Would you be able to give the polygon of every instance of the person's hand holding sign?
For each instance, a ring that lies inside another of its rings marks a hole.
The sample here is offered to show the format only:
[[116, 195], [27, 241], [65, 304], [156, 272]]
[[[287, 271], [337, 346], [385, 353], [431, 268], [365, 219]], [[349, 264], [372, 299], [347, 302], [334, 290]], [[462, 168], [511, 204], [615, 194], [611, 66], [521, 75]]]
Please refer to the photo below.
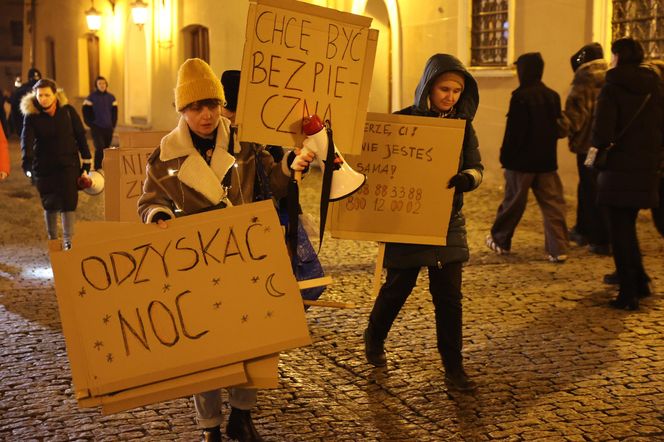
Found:
[[473, 181], [472, 177], [468, 174], [462, 172], [453, 176], [449, 181], [446, 188], [450, 189], [454, 187], [457, 192], [467, 192], [473, 188]]

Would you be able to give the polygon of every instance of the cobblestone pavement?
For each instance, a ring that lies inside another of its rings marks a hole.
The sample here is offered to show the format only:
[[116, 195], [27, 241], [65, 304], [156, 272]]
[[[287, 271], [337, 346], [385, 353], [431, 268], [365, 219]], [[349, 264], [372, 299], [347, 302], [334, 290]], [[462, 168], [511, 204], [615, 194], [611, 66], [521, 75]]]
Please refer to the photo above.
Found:
[[[657, 293], [644, 301], [638, 312], [614, 311], [605, 305], [615, 294], [615, 288], [601, 284], [601, 276], [612, 271], [612, 259], [590, 254], [586, 248], [573, 247], [567, 264], [551, 264], [544, 258], [541, 216], [532, 200], [514, 239], [512, 256], [496, 256], [482, 244], [502, 194], [499, 172], [490, 170], [481, 189], [467, 196], [465, 208], [472, 258], [464, 270], [464, 352], [467, 369], [480, 386], [474, 395], [448, 392], [436, 348], [432, 304], [422, 278], [397, 320], [387, 343], [389, 363], [386, 369], [374, 369], [365, 362], [361, 335], [372, 303], [372, 276], [377, 248], [375, 244], [326, 238], [321, 258], [334, 281], [323, 298], [356, 302], [357, 309], [311, 308], [307, 314], [314, 345], [283, 354], [280, 364], [280, 388], [261, 392], [254, 415], [259, 431], [270, 441], [471, 441], [494, 440], [641, 441], [664, 440], [664, 301], [664, 241], [653, 228], [649, 212], [642, 212], [637, 223], [645, 261]], [[0, 439], [9, 441], [126, 440], [198, 440], [192, 403], [185, 398], [103, 417], [97, 409], [78, 409], [72, 394], [71, 379], [46, 250], [42, 216], [36, 192], [18, 172], [16, 143], [11, 144], [16, 167], [9, 181], [0, 186]], [[102, 198], [81, 197], [78, 219], [101, 220]], [[315, 173], [302, 193], [306, 211], [315, 213], [316, 179]], [[572, 221], [573, 189], [568, 188], [568, 220]]]

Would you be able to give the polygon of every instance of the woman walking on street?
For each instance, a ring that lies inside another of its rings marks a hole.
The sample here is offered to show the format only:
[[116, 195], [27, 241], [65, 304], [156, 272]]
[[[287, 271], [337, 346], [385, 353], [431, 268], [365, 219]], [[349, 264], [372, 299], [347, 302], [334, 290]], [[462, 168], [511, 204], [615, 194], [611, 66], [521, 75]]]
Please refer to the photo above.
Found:
[[644, 269], [636, 231], [636, 219], [640, 208], [652, 208], [658, 205], [659, 168], [664, 144], [664, 106], [659, 77], [652, 69], [642, 64], [644, 53], [640, 43], [630, 38], [620, 38], [612, 44], [611, 68], [606, 75], [606, 83], [599, 94], [592, 137], [593, 145], [600, 150], [599, 155], [607, 154], [606, 164], [598, 177], [598, 203], [607, 207], [611, 242], [619, 283], [619, 295], [609, 303], [614, 308], [632, 310], [638, 309], [638, 299], [650, 295], [649, 278]]
[[33, 86], [33, 92], [24, 96], [21, 102], [21, 110], [25, 116], [21, 135], [22, 167], [26, 175], [33, 179], [39, 192], [44, 211], [48, 236], [50, 240], [58, 238], [57, 217], [61, 214], [63, 233], [63, 246], [66, 250], [71, 247], [78, 197], [77, 180], [84, 171], [89, 172], [91, 164], [91, 155], [81, 120], [75, 109], [68, 104], [63, 94], [58, 92], [56, 83], [49, 79], [41, 79]]

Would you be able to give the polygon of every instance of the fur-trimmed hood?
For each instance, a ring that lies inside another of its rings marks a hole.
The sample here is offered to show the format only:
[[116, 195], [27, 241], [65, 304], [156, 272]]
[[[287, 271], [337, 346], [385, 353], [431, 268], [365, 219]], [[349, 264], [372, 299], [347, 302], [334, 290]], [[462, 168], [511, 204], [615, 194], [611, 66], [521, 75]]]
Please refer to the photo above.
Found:
[[[235, 162], [235, 158], [226, 150], [229, 141], [230, 129], [230, 121], [222, 116], [217, 131], [216, 147], [209, 166], [194, 146], [185, 118], [181, 117], [177, 127], [163, 138], [160, 143], [160, 152], [159, 159], [164, 162], [180, 158], [184, 158], [179, 169], [175, 172], [180, 181], [203, 195], [213, 204], [217, 204], [226, 196], [226, 192], [223, 188], [221, 182], [225, 175]], [[239, 143], [235, 137], [235, 152], [240, 150]]]
[[592, 87], [601, 87], [605, 82], [605, 78], [608, 65], [604, 59], [596, 59], [585, 63], [578, 67], [575, 73], [573, 81], [573, 85]]
[[[43, 111], [43, 109], [37, 100], [35, 91], [33, 91], [22, 97], [20, 104], [20, 109], [23, 115], [35, 115]], [[68, 100], [66, 96], [62, 90], [58, 89], [56, 93], [57, 106], [60, 107], [64, 106], [68, 104]]]

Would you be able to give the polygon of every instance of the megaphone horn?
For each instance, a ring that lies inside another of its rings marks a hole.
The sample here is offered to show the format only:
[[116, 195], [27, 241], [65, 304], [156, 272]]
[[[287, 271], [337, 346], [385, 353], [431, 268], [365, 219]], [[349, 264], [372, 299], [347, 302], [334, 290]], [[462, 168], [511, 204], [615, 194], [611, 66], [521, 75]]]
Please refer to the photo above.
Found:
[[303, 119], [303, 131], [308, 136], [303, 143], [303, 150], [310, 151], [314, 153], [321, 161], [321, 168], [332, 167], [333, 171], [330, 193], [330, 201], [334, 201], [342, 199], [351, 195], [359, 189], [366, 182], [366, 176], [353, 170], [344, 159], [335, 144], [333, 145], [334, 153], [334, 160], [333, 164], [327, 164], [324, 158], [327, 158], [329, 141], [326, 127], [317, 115], [312, 115]]
[[88, 173], [84, 173], [79, 177], [77, 182], [79, 189], [92, 196], [97, 195], [102, 192], [104, 188], [105, 180], [103, 175], [97, 171], [92, 171]]

